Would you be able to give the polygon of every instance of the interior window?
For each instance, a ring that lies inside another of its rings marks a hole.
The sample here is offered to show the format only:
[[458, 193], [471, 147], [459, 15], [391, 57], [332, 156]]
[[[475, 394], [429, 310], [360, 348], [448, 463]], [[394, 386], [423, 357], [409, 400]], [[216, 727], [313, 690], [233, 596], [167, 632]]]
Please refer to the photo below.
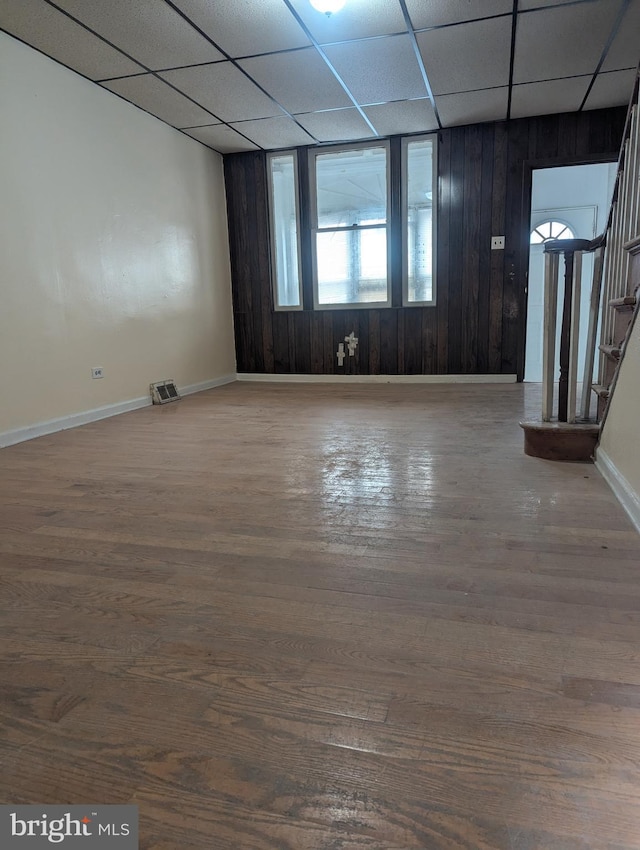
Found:
[[274, 301], [275, 309], [302, 309], [299, 236], [297, 201], [298, 194], [296, 153], [268, 155], [269, 173], [270, 215], [272, 254], [272, 273], [274, 285]]
[[429, 136], [417, 139], [406, 139], [403, 143], [403, 250], [404, 254], [403, 271], [403, 301], [405, 305], [419, 304], [426, 305], [435, 303], [434, 280], [435, 208], [434, 199], [437, 176], [435, 154], [435, 136]]
[[321, 308], [357, 305], [366, 306], [386, 306], [390, 304], [387, 240], [388, 220], [388, 143], [310, 152], [313, 205], [312, 245], [314, 256], [314, 306]]

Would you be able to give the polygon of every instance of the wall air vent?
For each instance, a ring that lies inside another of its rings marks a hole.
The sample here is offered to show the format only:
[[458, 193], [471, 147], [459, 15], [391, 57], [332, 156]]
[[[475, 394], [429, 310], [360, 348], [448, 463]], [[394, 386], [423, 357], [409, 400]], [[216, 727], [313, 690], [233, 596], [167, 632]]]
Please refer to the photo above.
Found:
[[163, 404], [174, 401], [179, 400], [180, 396], [175, 383], [171, 378], [167, 380], [150, 384], [150, 390], [153, 404]]

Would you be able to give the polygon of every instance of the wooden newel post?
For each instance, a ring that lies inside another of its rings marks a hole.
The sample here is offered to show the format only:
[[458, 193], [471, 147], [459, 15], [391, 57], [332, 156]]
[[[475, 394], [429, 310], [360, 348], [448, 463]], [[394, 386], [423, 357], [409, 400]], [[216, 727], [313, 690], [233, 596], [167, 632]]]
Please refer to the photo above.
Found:
[[546, 252], [545, 257], [544, 315], [543, 346], [543, 386], [542, 419], [545, 423], [551, 421], [553, 414], [553, 406], [555, 371], [556, 329], [559, 258], [558, 253]]
[[573, 278], [574, 256], [573, 251], [564, 251], [565, 264], [563, 309], [560, 342], [559, 362], [560, 368], [558, 398], [558, 421], [567, 423], [567, 417], [569, 382], [569, 356], [571, 325], [571, 310], [573, 290]]

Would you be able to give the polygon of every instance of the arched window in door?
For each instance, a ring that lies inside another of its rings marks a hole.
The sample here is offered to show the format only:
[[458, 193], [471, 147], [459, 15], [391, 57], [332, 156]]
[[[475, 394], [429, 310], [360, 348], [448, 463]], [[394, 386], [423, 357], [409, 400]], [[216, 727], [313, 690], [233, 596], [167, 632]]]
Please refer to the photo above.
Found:
[[532, 231], [530, 237], [530, 244], [535, 245], [543, 244], [548, 241], [559, 239], [571, 239], [575, 238], [572, 229], [567, 225], [561, 222], [553, 220], [548, 220], [536, 226]]

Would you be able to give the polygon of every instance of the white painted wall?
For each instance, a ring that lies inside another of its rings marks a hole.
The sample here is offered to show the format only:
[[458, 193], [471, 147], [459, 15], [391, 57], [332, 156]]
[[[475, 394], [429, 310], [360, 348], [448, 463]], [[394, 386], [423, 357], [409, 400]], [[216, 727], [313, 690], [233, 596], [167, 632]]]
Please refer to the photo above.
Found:
[[640, 317], [635, 323], [634, 329], [626, 343], [624, 356], [597, 452], [597, 465], [626, 509], [639, 532], [640, 529], [640, 326]]
[[597, 232], [601, 232], [606, 223], [617, 167], [617, 162], [609, 163], [541, 169], [536, 169], [533, 173], [532, 198], [532, 209], [545, 209], [570, 206], [598, 205], [599, 215], [596, 225]]
[[[12, 38], [0, 32], [0, 400], [0, 434], [50, 420], [148, 395], [148, 383], [170, 377], [180, 386], [205, 382], [235, 373], [228, 242], [222, 164], [222, 157]], [[103, 380], [91, 380], [90, 369], [95, 365], [105, 368]]]
[[[571, 226], [577, 238], [592, 238], [602, 232], [606, 225], [618, 163], [588, 165], [539, 169], [533, 171], [531, 229], [544, 221], [554, 218]], [[528, 282], [528, 300], [525, 381], [538, 382], [542, 381], [542, 350], [544, 261], [543, 246], [531, 246]], [[593, 255], [585, 255], [583, 264], [581, 301], [579, 374], [578, 381], [582, 380], [589, 312], [589, 305], [593, 268]], [[561, 258], [559, 305], [562, 304], [563, 283], [563, 259]], [[562, 315], [560, 307], [558, 315], [558, 343]]]

